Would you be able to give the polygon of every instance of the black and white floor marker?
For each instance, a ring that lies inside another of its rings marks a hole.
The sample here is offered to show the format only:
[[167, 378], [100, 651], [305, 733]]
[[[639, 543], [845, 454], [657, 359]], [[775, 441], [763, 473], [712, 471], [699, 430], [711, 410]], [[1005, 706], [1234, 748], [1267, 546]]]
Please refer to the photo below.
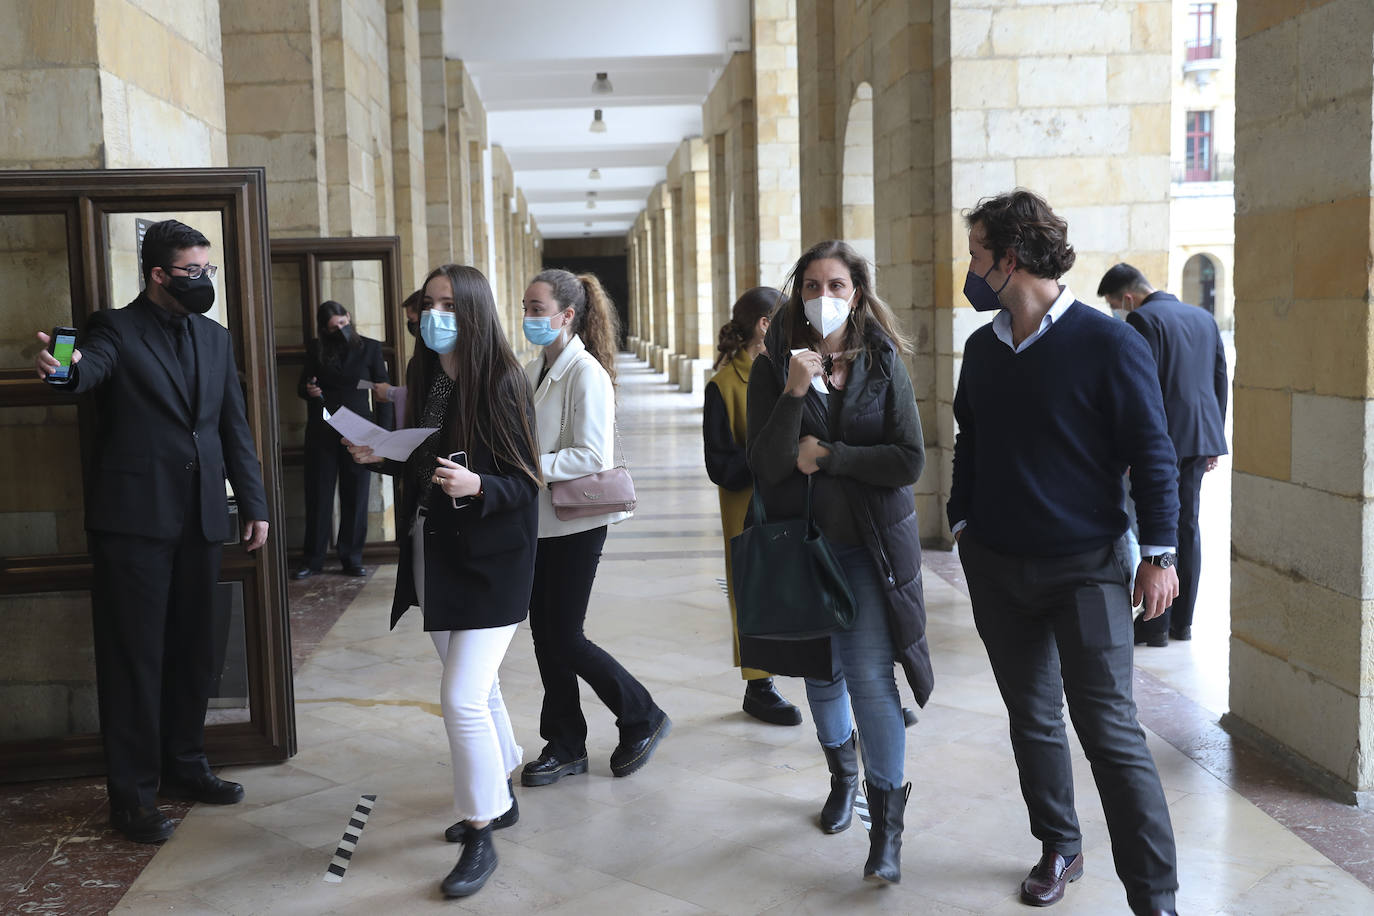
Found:
[[871, 816], [866, 798], [863, 794], [856, 794], [853, 809], [858, 818], [866, 831], [871, 830]]
[[727, 581], [725, 578], [716, 578], [715, 580], [724, 595], [729, 595]]
[[324, 876], [324, 881], [332, 883], [341, 883], [368, 819], [376, 801], [376, 795], [362, 795], [357, 803], [339, 844]]

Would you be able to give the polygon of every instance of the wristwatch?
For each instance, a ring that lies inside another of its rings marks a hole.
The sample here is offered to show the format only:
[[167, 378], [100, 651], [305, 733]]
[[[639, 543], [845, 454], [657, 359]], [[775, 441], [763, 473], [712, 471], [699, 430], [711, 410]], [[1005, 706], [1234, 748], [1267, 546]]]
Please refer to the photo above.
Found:
[[1163, 569], [1167, 569], [1176, 565], [1178, 557], [1176, 553], [1172, 552], [1167, 552], [1155, 555], [1143, 557], [1143, 560]]

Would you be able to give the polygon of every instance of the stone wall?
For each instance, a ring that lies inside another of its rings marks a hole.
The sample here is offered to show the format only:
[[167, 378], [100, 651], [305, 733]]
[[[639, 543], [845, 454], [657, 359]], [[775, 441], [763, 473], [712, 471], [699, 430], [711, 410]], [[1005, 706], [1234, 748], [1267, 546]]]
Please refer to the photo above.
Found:
[[1296, 11], [1290, 5], [1241, 3], [1238, 16], [1236, 202], [1236, 348], [1230, 702], [1233, 720], [1289, 746], [1348, 799], [1374, 800], [1374, 511], [1374, 473], [1369, 457], [1374, 447], [1374, 334], [1369, 309], [1374, 238], [1373, 186], [1374, 8], [1361, 0], [1337, 0]]

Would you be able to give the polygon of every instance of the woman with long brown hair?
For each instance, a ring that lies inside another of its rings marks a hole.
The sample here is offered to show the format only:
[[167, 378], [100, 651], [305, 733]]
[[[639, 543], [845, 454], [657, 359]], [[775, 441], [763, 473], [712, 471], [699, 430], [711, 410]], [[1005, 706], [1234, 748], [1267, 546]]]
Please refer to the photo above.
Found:
[[821, 829], [831, 834], [848, 828], [857, 782], [857, 745], [862, 747], [866, 796], [872, 818], [870, 849], [864, 879], [892, 884], [900, 880], [900, 846], [909, 783], [904, 785], [905, 722], [892, 666], [901, 663], [918, 702], [924, 706], [933, 684], [925, 631], [919, 532], [911, 489], [924, 467], [923, 435], [913, 389], [901, 356], [911, 349], [891, 310], [876, 296], [867, 262], [843, 241], [827, 241], [810, 248], [792, 269], [789, 298], [765, 337], [765, 354], [751, 372], [748, 394], [748, 459], [769, 517], [800, 517], [809, 491], [816, 524], [832, 544], [854, 595], [857, 613], [854, 627], [821, 638], [819, 648], [810, 640], [795, 640], [786, 647], [800, 658], [813, 658], [817, 648], [829, 654], [830, 666], [805, 671], [808, 702], [832, 777], [830, 794], [821, 812]]
[[783, 298], [779, 290], [769, 287], [755, 287], [745, 291], [733, 305], [731, 320], [719, 329], [715, 373], [705, 387], [703, 406], [703, 437], [705, 461], [708, 477], [717, 485], [725, 547], [726, 580], [734, 640], [734, 661], [746, 683], [743, 704], [744, 712], [760, 721], [785, 726], [801, 725], [801, 712], [778, 692], [770, 672], [742, 664], [729, 541], [743, 531], [753, 491], [753, 481], [745, 455], [747, 387], [753, 363], [764, 350], [764, 337]]
[[[623, 511], [572, 519], [558, 519], [547, 487], [539, 495], [539, 538], [530, 608], [530, 627], [544, 692], [539, 730], [546, 743], [539, 757], [523, 767], [521, 785], [542, 786], [588, 770], [587, 725], [579, 700], [578, 677], [585, 681], [615, 715], [620, 739], [609, 760], [613, 776], [628, 776], [645, 765], [672, 724], [645, 687], [605, 650], [588, 640], [583, 629], [595, 575], [609, 526], [629, 515]], [[615, 467], [615, 365], [617, 322], [613, 306], [595, 275], [545, 269], [532, 280], [524, 294], [524, 335], [543, 352], [524, 367], [534, 394], [542, 478], [551, 483], [593, 474]]]
[[468, 896], [480, 889], [497, 866], [491, 831], [514, 822], [518, 814], [508, 777], [523, 758], [502, 699], [497, 672], [519, 622], [527, 617], [537, 535], [537, 496], [541, 485], [530, 388], [500, 326], [490, 286], [479, 270], [451, 264], [433, 270], [424, 284], [419, 341], [407, 371], [407, 426], [438, 428], [404, 463], [379, 460], [369, 448], [349, 445], [355, 460], [403, 477], [399, 517], [411, 527], [403, 538], [391, 624], [418, 603], [443, 665], [441, 705], [451, 750], [455, 809], [460, 822], [449, 829], [449, 838], [465, 843], [460, 859], [440, 886], [446, 897]]

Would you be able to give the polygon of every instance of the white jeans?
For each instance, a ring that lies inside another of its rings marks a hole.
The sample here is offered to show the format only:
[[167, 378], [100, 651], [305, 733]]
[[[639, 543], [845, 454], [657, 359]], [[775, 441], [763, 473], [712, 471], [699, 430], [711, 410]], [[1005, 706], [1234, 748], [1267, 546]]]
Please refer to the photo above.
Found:
[[[500, 689], [498, 668], [518, 627], [517, 623], [502, 627], [430, 632], [444, 670], [441, 685], [441, 706], [450, 747], [454, 786], [454, 811], [459, 820], [487, 821], [502, 815], [512, 806], [506, 778], [523, 760], [523, 750], [516, 742]], [[424, 608], [424, 582], [423, 526], [417, 519], [412, 532], [413, 568], [417, 597]]]

